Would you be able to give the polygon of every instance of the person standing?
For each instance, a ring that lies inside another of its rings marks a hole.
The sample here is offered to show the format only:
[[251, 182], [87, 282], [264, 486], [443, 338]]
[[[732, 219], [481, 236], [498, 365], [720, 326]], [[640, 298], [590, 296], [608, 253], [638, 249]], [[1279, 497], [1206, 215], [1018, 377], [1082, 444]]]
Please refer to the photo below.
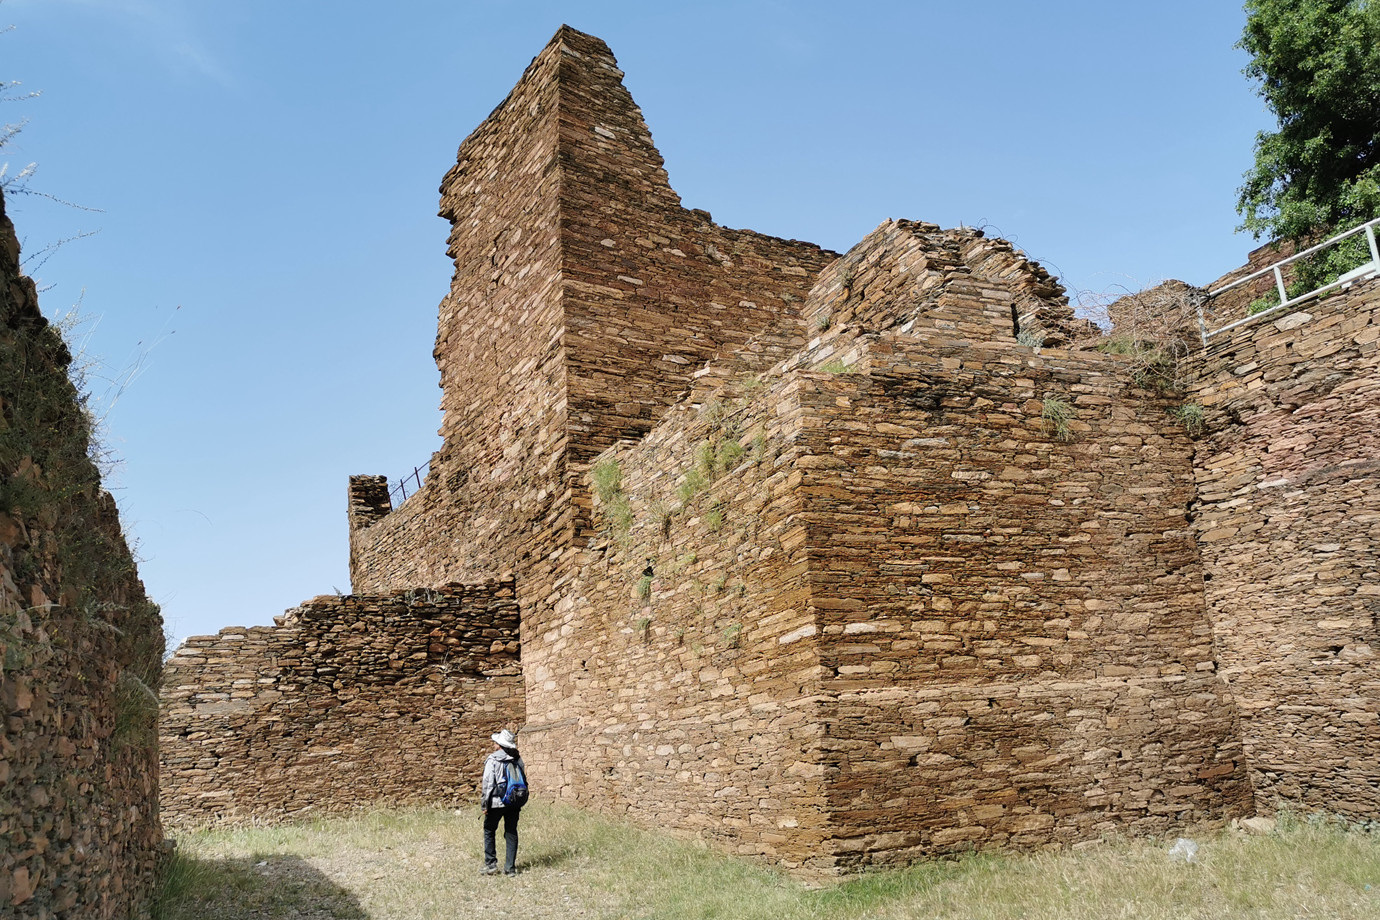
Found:
[[[495, 834], [500, 820], [504, 826], [505, 854], [504, 874], [510, 877], [516, 875], [517, 829], [521, 808], [526, 799], [526, 779], [525, 768], [517, 747], [515, 734], [507, 728], [491, 736], [498, 749], [489, 754], [485, 762], [481, 783], [481, 801], [483, 830], [484, 866], [480, 873], [490, 876], [498, 872]], [[522, 787], [520, 794], [514, 789], [509, 789], [520, 779]]]

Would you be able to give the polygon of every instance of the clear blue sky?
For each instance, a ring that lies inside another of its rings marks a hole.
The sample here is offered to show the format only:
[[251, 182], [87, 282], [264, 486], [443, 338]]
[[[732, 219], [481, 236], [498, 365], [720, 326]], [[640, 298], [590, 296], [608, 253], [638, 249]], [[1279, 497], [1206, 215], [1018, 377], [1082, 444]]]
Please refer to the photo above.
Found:
[[617, 2], [601, 3], [309, 0], [5, 0], [0, 5], [0, 76], [42, 96], [0, 106], [0, 121], [29, 123], [0, 161], [39, 164], [31, 187], [101, 211], [81, 212], [30, 196], [9, 202], [27, 253], [83, 231], [99, 230], [30, 265], [50, 316], [81, 300], [88, 351], [103, 358], [108, 376], [139, 370], [107, 415], [107, 441], [123, 460], [109, 482], [142, 558], [141, 573], [176, 638], [262, 622], [314, 594], [348, 591], [345, 489], [349, 473], [401, 475], [438, 446], [437, 373], [431, 356], [437, 307], [451, 276], [436, 189], [461, 140], [500, 101], [562, 21], [603, 38], [613, 48], [686, 206], [709, 209], [720, 224], [813, 241], [842, 252], [889, 216], [992, 227], [1062, 276], [1072, 290], [1136, 289], [1170, 276], [1203, 284], [1242, 262], [1254, 241], [1236, 233], [1235, 192], [1268, 113], [1241, 71], [1241, 10], [1231, 3], [1178, 0], [1157, 3], [1061, 2]]

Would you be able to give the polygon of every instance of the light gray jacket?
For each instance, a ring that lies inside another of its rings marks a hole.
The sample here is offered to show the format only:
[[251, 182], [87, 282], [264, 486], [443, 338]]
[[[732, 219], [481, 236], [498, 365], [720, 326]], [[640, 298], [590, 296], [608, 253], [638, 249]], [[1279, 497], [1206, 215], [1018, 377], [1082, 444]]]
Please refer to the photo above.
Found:
[[517, 752], [500, 748], [489, 754], [485, 762], [481, 784], [481, 803], [483, 807], [502, 808], [501, 790], [504, 783], [506, 764], [515, 760], [526, 777], [525, 765]]

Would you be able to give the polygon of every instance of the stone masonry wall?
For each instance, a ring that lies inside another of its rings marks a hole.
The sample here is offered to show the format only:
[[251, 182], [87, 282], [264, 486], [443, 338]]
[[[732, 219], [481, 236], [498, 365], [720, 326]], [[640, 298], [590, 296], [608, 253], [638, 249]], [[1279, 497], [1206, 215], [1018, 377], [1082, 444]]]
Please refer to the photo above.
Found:
[[[442, 374], [445, 443], [434, 459], [425, 487], [398, 509], [352, 530], [352, 583], [359, 592], [515, 573], [523, 607], [527, 665], [539, 669], [548, 663], [547, 636], [578, 545], [589, 538], [589, 498], [583, 476], [591, 457], [620, 438], [643, 435], [690, 382], [706, 359], [783, 325], [800, 327], [796, 308], [819, 269], [835, 257], [813, 245], [716, 227], [706, 213], [685, 210], [670, 187], [659, 155], [606, 45], [593, 37], [562, 27], [502, 105], [465, 141], [442, 186], [442, 214], [453, 221], [450, 250], [457, 268], [450, 295], [442, 305], [436, 355]], [[539, 680], [526, 688], [533, 713], [560, 708]], [[549, 726], [541, 738], [551, 756], [579, 741]], [[529, 743], [525, 753], [537, 765], [547, 753]]]
[[1374, 817], [1380, 802], [1380, 577], [1380, 283], [1372, 281], [1285, 315], [1248, 325], [1216, 338], [1203, 355], [1200, 380], [1192, 396], [1206, 409], [1207, 429], [1196, 445], [1197, 500], [1195, 521], [1222, 673], [1243, 715], [1244, 746], [1260, 807], [1269, 811], [1281, 800], [1360, 818]]
[[164, 820], [171, 824], [229, 823], [388, 804], [474, 802], [477, 783], [492, 732], [524, 722], [517, 611], [512, 580], [400, 592], [385, 596], [321, 596], [288, 612], [275, 627], [227, 628], [218, 635], [189, 638], [166, 664], [161, 733]]
[[1219, 820], [1252, 807], [1234, 706], [1217, 676], [1201, 576], [1187, 515], [1193, 492], [1190, 444], [1167, 395], [1137, 387], [1124, 358], [1018, 345], [1010, 315], [1038, 317], [1046, 330], [1076, 329], [1061, 288], [1046, 279], [1047, 306], [1030, 304], [1034, 267], [969, 256], [979, 243], [970, 233], [899, 220], [885, 224], [822, 274], [803, 311], [833, 321], [794, 361], [817, 372], [799, 398], [807, 421], [798, 444], [810, 587], [825, 703], [823, 757], [836, 864], [844, 869], [975, 846], [1066, 843], [1095, 838], [1112, 829], [1157, 833], [1180, 821]]
[[[522, 745], [536, 783], [562, 798], [819, 875], [986, 845], [1049, 846], [1249, 814], [1257, 798], [1278, 796], [1360, 815], [1376, 806], [1376, 500], [1375, 285], [1220, 339], [1190, 368], [1199, 291], [1174, 283], [1120, 305], [1125, 316], [1177, 309], [1156, 336], [1119, 329], [1141, 344], [1170, 343], [1192, 393], [1155, 390], [1141, 359], [1063, 349], [1088, 334], [1055, 278], [1000, 239], [911, 221], [887, 221], [846, 254], [715, 226], [707, 213], [683, 209], [613, 57], [601, 41], [563, 26], [500, 107], [464, 142], [440, 189], [457, 272], [438, 323], [444, 441], [421, 491], [394, 510], [381, 476], [350, 479], [351, 581], [361, 593], [501, 576], [509, 625], [463, 675], [436, 669], [446, 636], [469, 642], [431, 616], [423, 653], [400, 596], [315, 601], [272, 630], [231, 631], [189, 647], [169, 694], [178, 818], [296, 813], [318, 802], [407, 801], [413, 761], [393, 763], [362, 797], [348, 781], [368, 759], [405, 746], [432, 776], [474, 773], [439, 758], [458, 736], [484, 738], [463, 719], [525, 705]], [[509, 652], [522, 607], [522, 683]], [[1187, 432], [1201, 403], [1209, 424], [1195, 444]], [[379, 713], [429, 713], [409, 726]]]
[[969, 846], [1042, 845], [1095, 838], [1111, 829], [1161, 833], [1173, 823], [1250, 813], [1251, 793], [1242, 761], [1235, 708], [1214, 672], [1212, 638], [1187, 511], [1192, 498], [1191, 449], [1167, 395], [1135, 387], [1124, 358], [1020, 346], [1008, 312], [1041, 317], [1046, 329], [1076, 329], [1060, 288], [1046, 288], [1047, 307], [1028, 308], [1032, 267], [952, 256], [975, 248], [966, 232], [901, 221], [885, 224], [823, 273], [803, 311], [808, 317], [826, 309], [834, 322], [795, 359], [803, 367], [834, 372], [800, 396], [807, 419], [798, 448], [809, 557], [809, 579], [826, 704], [823, 763], [838, 867], [898, 861]]
[[560, 171], [557, 155], [558, 55], [549, 51], [538, 57], [502, 104], [464, 142], [441, 187], [441, 214], [453, 222], [447, 250], [457, 266], [451, 290], [441, 303], [435, 352], [442, 390], [442, 447], [433, 457], [424, 488], [401, 507], [368, 523], [351, 517], [351, 579], [356, 593], [379, 593], [407, 587], [495, 577], [513, 569], [571, 527], [569, 503], [554, 501], [564, 493], [567, 416], [566, 367], [562, 337], [559, 219]]
[[[884, 337], [871, 348], [866, 372], [820, 381], [805, 403], [812, 421], [802, 446], [811, 582], [828, 710], [825, 718], [826, 780], [841, 864], [901, 861], [967, 846], [1067, 844], [1117, 831], [1160, 834], [1181, 823], [1250, 814], [1251, 801], [1234, 705], [1217, 675], [1198, 559], [1186, 515], [1193, 494], [1189, 444], [1166, 399], [1131, 387], [1119, 362], [1100, 355], [1029, 349], [1011, 342], [974, 343], [926, 337]], [[1042, 413], [1056, 399], [1078, 413], [1063, 437]]]
[[[562, 796], [648, 824], [700, 835], [804, 873], [825, 873], [978, 845], [1034, 845], [1092, 839], [1113, 828], [1161, 833], [1175, 821], [1220, 819], [1249, 811], [1251, 801], [1232, 702], [1214, 673], [1212, 640], [1187, 513], [1193, 490], [1189, 441], [1162, 396], [1131, 388], [1121, 358], [1025, 348], [1014, 341], [1010, 309], [1018, 295], [1001, 280], [975, 275], [951, 244], [960, 240], [929, 225], [890, 221], [823, 273], [803, 310], [820, 334], [773, 369], [709, 375], [645, 439], [606, 451], [593, 469], [596, 519], [604, 529], [564, 593], [551, 629], [554, 665], [529, 668], [555, 707], [533, 712], [538, 745], [548, 723], [578, 740], [550, 755], [567, 779]], [[1076, 412], [1065, 441], [1042, 416], [1043, 401], [1063, 398]]]
[[[528, 683], [542, 686], [543, 707], [524, 732], [529, 748], [544, 752], [543, 769], [565, 777], [561, 797], [582, 806], [624, 816], [639, 823], [703, 837], [744, 855], [762, 855], [790, 869], [819, 868], [829, 839], [818, 760], [817, 658], [811, 644], [804, 567], [792, 444], [800, 423], [788, 382], [772, 393], [744, 378], [674, 409], [671, 417], [636, 445], [622, 445], [603, 453], [592, 476], [602, 483], [594, 517], [602, 528], [557, 604], [546, 661], [529, 665]], [[553, 732], [575, 738], [572, 743], [552, 744]]]
[[156, 697], [164, 639], [159, 609], [148, 600], [123, 534], [117, 509], [88, 456], [90, 430], [80, 397], [68, 378], [69, 353], [58, 331], [41, 316], [33, 281], [19, 273], [19, 244], [0, 197], [0, 710], [6, 725], [0, 737], [0, 917], [114, 920], [147, 916], [164, 850], [157, 802]]
[[352, 530], [352, 582], [358, 592], [520, 571], [540, 607], [554, 576], [545, 564], [554, 547], [570, 545], [574, 529], [584, 530], [589, 504], [581, 479], [591, 457], [620, 438], [641, 436], [687, 386], [705, 360], [783, 322], [800, 324], [793, 303], [805, 297], [816, 273], [836, 256], [813, 245], [717, 227], [705, 212], [682, 209], [639, 110], [624, 87], [614, 57], [602, 41], [564, 26], [532, 64], [506, 100], [466, 139], [442, 184], [442, 214], [453, 222], [449, 251], [457, 266], [451, 292], [441, 306], [436, 355], [441, 374], [444, 440], [423, 490], [394, 512]]

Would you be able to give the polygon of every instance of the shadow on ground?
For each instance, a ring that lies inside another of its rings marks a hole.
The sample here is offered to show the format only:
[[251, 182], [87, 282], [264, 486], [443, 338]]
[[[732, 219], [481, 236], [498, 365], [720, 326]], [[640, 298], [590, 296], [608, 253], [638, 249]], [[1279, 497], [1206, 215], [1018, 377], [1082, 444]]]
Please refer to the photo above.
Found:
[[556, 848], [544, 849], [529, 859], [519, 858], [516, 865], [520, 871], [530, 868], [551, 868], [567, 863], [578, 853], [574, 847], [558, 847]]
[[323, 920], [371, 920], [351, 892], [340, 887], [310, 864], [297, 857], [277, 854], [228, 859], [200, 859], [179, 854], [174, 856], [155, 916], [156, 920]]

